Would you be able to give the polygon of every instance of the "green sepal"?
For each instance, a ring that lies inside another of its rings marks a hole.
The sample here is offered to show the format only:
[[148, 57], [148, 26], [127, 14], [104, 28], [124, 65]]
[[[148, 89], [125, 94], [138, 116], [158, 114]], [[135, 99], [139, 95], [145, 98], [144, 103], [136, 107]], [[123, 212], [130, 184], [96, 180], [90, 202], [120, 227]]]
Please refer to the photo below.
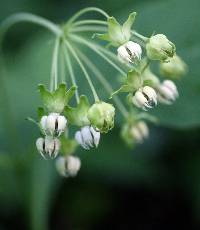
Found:
[[89, 125], [90, 123], [87, 117], [87, 114], [90, 106], [87, 97], [85, 95], [81, 95], [83, 96], [80, 96], [80, 100], [76, 108], [71, 107], [69, 106], [65, 106], [64, 113], [64, 114], [67, 118], [70, 124], [82, 127], [82, 126]]
[[61, 155], [65, 156], [73, 154], [76, 150], [78, 146], [78, 143], [73, 139], [66, 138], [64, 135], [61, 137], [60, 138], [61, 143], [61, 147], [60, 151]]
[[136, 12], [131, 12], [133, 13], [129, 14], [129, 16], [127, 20], [123, 25], [122, 27], [122, 31], [126, 40], [129, 40], [131, 36], [131, 28], [135, 20], [135, 18], [137, 14]]
[[127, 77], [125, 81], [125, 84], [120, 87], [119, 89], [112, 93], [111, 98], [115, 95], [122, 92], [129, 92], [133, 93], [139, 88], [142, 86], [142, 81], [140, 73], [138, 72], [134, 69], [128, 72]]
[[47, 115], [43, 107], [38, 107], [37, 112], [38, 117], [38, 121], [40, 121], [43, 116], [46, 115]]
[[102, 40], [108, 41], [113, 46], [117, 47], [129, 41], [131, 37], [131, 28], [135, 20], [136, 14], [136, 12], [132, 12], [134, 13], [131, 13], [126, 21], [123, 25], [120, 25], [117, 20], [113, 17], [109, 17], [107, 21], [108, 27], [108, 32], [105, 34], [94, 34], [93, 37], [97, 37]]
[[74, 94], [77, 87], [73, 86], [67, 91], [66, 90], [66, 84], [62, 82], [54, 92], [51, 92], [46, 89], [44, 85], [40, 84], [38, 87], [41, 97], [43, 103], [45, 108], [49, 113], [53, 112], [55, 113], [59, 113], [63, 112], [65, 105], [67, 105], [70, 100]]

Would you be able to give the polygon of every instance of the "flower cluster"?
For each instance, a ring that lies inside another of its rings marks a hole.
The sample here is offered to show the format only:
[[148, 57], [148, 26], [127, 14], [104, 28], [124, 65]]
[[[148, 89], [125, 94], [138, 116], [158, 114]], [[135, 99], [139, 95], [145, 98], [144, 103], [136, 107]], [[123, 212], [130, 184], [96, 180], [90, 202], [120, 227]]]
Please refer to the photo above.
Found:
[[[170, 105], [178, 98], [179, 94], [176, 86], [173, 80], [182, 77], [187, 71], [187, 67], [183, 60], [176, 53], [176, 46], [163, 34], [155, 34], [150, 37], [146, 37], [135, 31], [133, 28], [136, 16], [136, 12], [131, 13], [126, 21], [121, 25], [114, 17], [110, 17], [105, 11], [92, 7], [81, 10], [66, 22], [66, 24], [59, 26], [40, 17], [34, 16], [34, 22], [46, 27], [54, 33], [56, 37], [53, 52], [49, 91], [43, 84], [38, 87], [43, 106], [38, 109], [38, 120], [28, 119], [38, 125], [41, 135], [36, 141], [36, 146], [40, 154], [46, 159], [54, 159], [60, 154], [56, 161], [56, 168], [61, 175], [67, 177], [76, 175], [80, 168], [81, 164], [80, 160], [77, 156], [73, 156], [79, 146], [86, 150], [96, 147], [97, 148], [100, 142], [101, 135], [107, 133], [114, 128], [115, 114], [121, 113], [124, 119], [124, 123], [121, 130], [121, 137], [129, 146], [133, 146], [138, 143], [143, 143], [145, 139], [149, 136], [149, 131], [146, 120], [152, 121], [156, 119], [148, 114], [148, 110], [160, 104]], [[94, 52], [94, 60], [97, 55], [105, 61], [120, 74], [115, 76], [110, 83], [110, 76], [104, 77], [105, 73], [104, 68], [97, 64], [80, 50], [80, 46], [83, 46], [89, 50]], [[104, 16], [107, 20], [80, 20], [79, 17], [86, 13], [93, 11], [97, 12]], [[91, 91], [91, 95], [83, 95], [79, 96], [79, 90], [84, 90], [80, 83], [77, 86], [77, 78], [83, 77]], [[65, 65], [61, 68], [68, 72], [68, 74], [63, 73], [62, 82], [58, 76], [59, 67], [58, 63], [61, 56]], [[32, 15], [25, 14], [14, 16], [20, 21], [25, 20], [32, 21]], [[73, 64], [75, 62], [83, 74], [76, 76]], [[151, 69], [152, 62], [157, 64], [159, 70], [155, 75]], [[5, 22], [6, 29], [13, 24], [13, 19], [12, 17]], [[90, 34], [92, 30], [93, 36], [93, 41], [80, 34], [82, 33]], [[119, 93], [126, 93], [127, 99], [123, 102], [118, 96]], [[95, 88], [94, 82], [95, 77], [103, 86]], [[112, 86], [117, 82], [121, 84], [118, 89], [114, 91]], [[105, 47], [98, 44], [98, 38], [107, 43]], [[101, 95], [104, 99], [100, 98], [98, 89], [100, 88], [106, 92]], [[108, 31], [104, 34], [97, 33], [100, 31]], [[165, 79], [159, 78], [158, 73], [160, 73]], [[67, 88], [71, 81], [72, 85], [70, 89]], [[68, 75], [70, 79], [64, 79]], [[122, 79], [115, 80], [120, 76]], [[113, 99], [113, 102], [108, 100]], [[104, 96], [108, 94], [107, 98]]]

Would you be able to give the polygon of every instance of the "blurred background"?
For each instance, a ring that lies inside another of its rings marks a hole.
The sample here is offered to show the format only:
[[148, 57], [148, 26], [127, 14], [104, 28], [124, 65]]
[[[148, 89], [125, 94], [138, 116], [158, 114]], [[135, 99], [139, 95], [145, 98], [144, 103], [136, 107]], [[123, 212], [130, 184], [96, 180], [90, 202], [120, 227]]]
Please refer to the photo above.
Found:
[[0, 21], [15, 12], [26, 11], [43, 16], [57, 23], [63, 23], [74, 13], [83, 7], [92, 6], [99, 7], [123, 21], [131, 11], [138, 11], [135, 29], [149, 37], [153, 32], [166, 34], [177, 46], [177, 50], [189, 66], [189, 72], [184, 78], [176, 82], [181, 96], [173, 106], [161, 106], [152, 112], [161, 120], [157, 126], [151, 124], [150, 137], [143, 145], [137, 147], [133, 150], [128, 149], [119, 137], [118, 121], [113, 132], [103, 136], [99, 148], [88, 152], [79, 149], [77, 153], [82, 161], [82, 168], [76, 178], [63, 179], [58, 176], [53, 162], [43, 160], [35, 149], [35, 141], [39, 134], [37, 127], [24, 120], [29, 116], [36, 117], [36, 109], [40, 102], [37, 91], [37, 83], [47, 83], [50, 72], [52, 45], [52, 35], [40, 28], [31, 24], [19, 24], [11, 29], [7, 35], [3, 45], [4, 59], [4, 66], [0, 65], [0, 230], [19, 229], [46, 230], [62, 229], [69, 230], [114, 229], [145, 229], [200, 229], [200, 67], [200, 22], [199, 18], [200, 0], [109, 0], [105, 1], [95, 0], [75, 0], [71, 1], [63, 0], [0, 0]]

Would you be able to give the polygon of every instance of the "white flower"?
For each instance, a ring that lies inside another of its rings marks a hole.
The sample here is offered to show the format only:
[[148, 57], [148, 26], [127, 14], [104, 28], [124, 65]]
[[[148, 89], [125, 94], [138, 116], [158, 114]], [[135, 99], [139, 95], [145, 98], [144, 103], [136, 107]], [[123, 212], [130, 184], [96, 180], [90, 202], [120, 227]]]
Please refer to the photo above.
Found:
[[133, 104], [142, 109], [147, 110], [149, 108], [153, 108], [156, 104], [157, 106], [157, 95], [154, 89], [148, 86], [146, 86], [144, 87], [139, 89], [135, 94], [132, 99]]
[[136, 61], [141, 60], [141, 58], [142, 50], [140, 45], [134, 42], [130, 41], [128, 41], [128, 42], [121, 46], [117, 49], [119, 59], [122, 61], [130, 63], [134, 63]]
[[76, 176], [81, 166], [81, 162], [79, 158], [74, 156], [69, 156], [65, 157], [59, 157], [56, 161], [56, 168], [58, 172], [61, 176], [67, 177], [72, 176], [72, 177]]
[[91, 147], [96, 146], [94, 147], [98, 147], [98, 146], [100, 139], [100, 132], [95, 130], [92, 126], [84, 126], [86, 127], [82, 127], [81, 130], [76, 132], [75, 134], [75, 138], [78, 143], [85, 149], [89, 150], [90, 148]]
[[48, 157], [52, 158], [52, 159], [56, 157], [57, 156], [60, 149], [60, 145], [61, 145], [59, 140], [56, 138], [51, 137], [47, 136], [44, 138], [38, 138], [36, 142], [36, 145], [37, 149], [42, 156], [46, 159]]
[[159, 102], [164, 104], [168, 104], [168, 105], [173, 103], [178, 97], [179, 96], [177, 88], [175, 84], [170, 80], [164, 80], [162, 84], [161, 83], [159, 87], [158, 88], [158, 100]]
[[40, 123], [41, 127], [44, 131], [45, 134], [53, 136], [53, 135], [58, 136], [59, 136], [65, 131], [67, 123], [67, 119], [63, 116], [62, 116], [57, 113], [51, 113], [47, 116], [43, 116], [41, 119]]
[[145, 122], [141, 121], [140, 121], [134, 125], [131, 129], [131, 133], [133, 137], [134, 140], [138, 143], [142, 143], [146, 137], [147, 138], [149, 135], [149, 131], [148, 127]]

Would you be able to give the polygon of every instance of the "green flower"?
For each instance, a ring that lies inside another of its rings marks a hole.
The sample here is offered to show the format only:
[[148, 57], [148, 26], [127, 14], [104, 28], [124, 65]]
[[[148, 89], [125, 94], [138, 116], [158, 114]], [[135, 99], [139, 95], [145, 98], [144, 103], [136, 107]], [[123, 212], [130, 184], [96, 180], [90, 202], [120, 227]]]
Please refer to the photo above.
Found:
[[38, 87], [43, 104], [48, 113], [62, 113], [64, 109], [65, 105], [67, 105], [70, 100], [74, 94], [76, 89], [77, 88], [73, 86], [67, 91], [66, 85], [65, 83], [61, 83], [55, 91], [51, 92], [46, 89], [44, 85], [40, 84]]
[[110, 42], [110, 44], [116, 47], [122, 45], [130, 40], [131, 36], [131, 28], [135, 20], [136, 14], [136, 12], [134, 12], [130, 14], [126, 22], [122, 25], [119, 24], [117, 20], [113, 17], [109, 17], [107, 21], [108, 25], [108, 33], [104, 34], [96, 34], [94, 35], [101, 39]]
[[149, 39], [146, 45], [147, 55], [149, 59], [154, 60], [158, 60], [166, 62], [168, 62], [170, 58], [174, 56], [176, 49], [175, 45], [170, 41], [169, 41], [165, 35], [161, 34], [156, 34], [158, 35], [155, 35], [150, 38]]
[[183, 60], [177, 55], [176, 55], [168, 60], [170, 61], [166, 63], [160, 63], [160, 73], [165, 76], [171, 78], [178, 78], [186, 74], [187, 70], [187, 66]]
[[105, 132], [106, 133], [114, 127], [114, 123], [115, 109], [113, 106], [113, 105], [103, 102], [96, 102], [96, 103], [92, 105], [90, 109], [88, 111], [88, 118], [92, 126], [96, 128], [101, 132]]

